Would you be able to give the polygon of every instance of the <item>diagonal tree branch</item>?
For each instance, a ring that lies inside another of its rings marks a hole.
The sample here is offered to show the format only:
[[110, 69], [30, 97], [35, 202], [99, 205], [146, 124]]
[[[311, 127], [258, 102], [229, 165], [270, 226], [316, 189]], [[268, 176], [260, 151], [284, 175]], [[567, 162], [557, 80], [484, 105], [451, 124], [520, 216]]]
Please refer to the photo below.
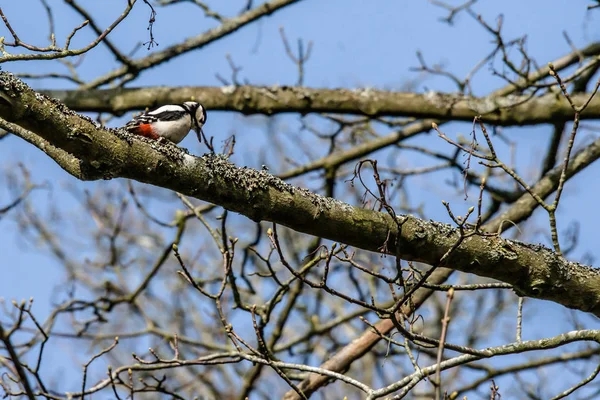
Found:
[[[325, 113], [362, 114], [372, 116], [397, 116], [451, 120], [472, 121], [475, 116], [481, 115], [483, 121], [496, 125], [507, 126], [547, 123], [556, 124], [573, 120], [573, 111], [569, 103], [559, 92], [535, 97], [511, 95], [505, 96], [492, 95], [480, 98], [464, 96], [460, 94], [430, 93], [423, 94], [362, 89], [325, 89], [278, 86], [266, 87], [244, 86], [231, 87], [156, 87], [96, 90], [50, 90], [41, 92], [64, 102], [68, 107], [78, 111], [110, 112], [118, 114], [132, 110], [138, 110], [165, 104], [181, 103], [192, 98], [202, 103], [207, 109], [237, 111], [246, 114], [271, 114], [292, 112], [303, 113]], [[600, 97], [595, 96], [582, 115], [582, 119], [600, 119]], [[575, 103], [582, 104], [591, 96], [587, 93], [572, 95]]]
[[[367, 329], [358, 337], [337, 352], [325, 362], [318, 367], [322, 369], [338, 372], [346, 371], [351, 366], [353, 362], [367, 354], [377, 343], [395, 327], [394, 322], [388, 318], [380, 321], [374, 325], [375, 330], [371, 328]], [[419, 308], [435, 291], [429, 288], [421, 287], [412, 295], [410, 304], [405, 304], [399, 312], [407, 316], [411, 315], [413, 311]], [[326, 376], [318, 374], [310, 374], [298, 386], [306, 396], [309, 396], [321, 387], [325, 385], [329, 382], [330, 378]], [[440, 284], [446, 281], [454, 271], [446, 268], [437, 268], [428, 279], [428, 283], [435, 284]], [[295, 391], [288, 391], [282, 398], [286, 400], [299, 399]]]
[[10, 335], [6, 333], [1, 323], [0, 324], [0, 340], [4, 345], [16, 370], [19, 377], [19, 382], [23, 387], [26, 395], [29, 400], [34, 400], [35, 398], [32, 388], [27, 376], [25, 369], [24, 369], [16, 350], [11, 341]]
[[[236, 167], [221, 156], [208, 155], [198, 158], [187, 154], [174, 146], [166, 146], [132, 137], [122, 131], [98, 128], [94, 122], [73, 112], [60, 103], [41, 96], [10, 74], [3, 72], [0, 76], [0, 117], [38, 135], [58, 148], [80, 160], [80, 168], [75, 177], [86, 180], [124, 177], [166, 188], [220, 205], [257, 221], [271, 221], [308, 234], [322, 237], [372, 251], [383, 251], [385, 243], [394, 243], [399, 234], [399, 256], [404, 259], [434, 264], [457, 242], [460, 233], [449, 225], [422, 220], [411, 216], [398, 216], [402, 231], [388, 214], [359, 208], [294, 187], [263, 171]], [[526, 244], [493, 236], [471, 236], [463, 241], [442, 266], [499, 280], [513, 285], [520, 295], [549, 300], [600, 316], [600, 273], [590, 267], [565, 260], [543, 246]], [[568, 176], [572, 176], [600, 156], [600, 138], [575, 156], [569, 165]], [[554, 168], [535, 188], [544, 197], [551, 193], [561, 168]], [[513, 217], [505, 213], [498, 224]], [[4, 121], [0, 127], [8, 129]]]

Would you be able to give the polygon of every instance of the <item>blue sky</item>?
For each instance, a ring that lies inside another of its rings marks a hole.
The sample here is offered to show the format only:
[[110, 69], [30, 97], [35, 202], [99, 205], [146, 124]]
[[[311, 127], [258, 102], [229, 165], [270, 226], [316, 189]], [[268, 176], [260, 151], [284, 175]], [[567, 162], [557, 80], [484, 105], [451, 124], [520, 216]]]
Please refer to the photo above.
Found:
[[[239, 77], [258, 85], [293, 85], [296, 81], [296, 66], [286, 57], [278, 29], [282, 26], [293, 45], [297, 37], [314, 42], [310, 61], [306, 64], [305, 85], [313, 87], [373, 88], [400, 90], [410, 81], [418, 78], [419, 74], [408, 69], [418, 65], [415, 53], [419, 49], [430, 64], [441, 63], [458, 76], [463, 76], [486, 54], [493, 48], [492, 37], [464, 13], [459, 15], [452, 26], [439, 22], [447, 13], [425, 1], [304, 0], [200, 50], [185, 55], [142, 74], [133, 85], [220, 85], [215, 73], [230, 77], [229, 68], [225, 56], [229, 53], [235, 62], [243, 67]], [[512, 39], [527, 34], [527, 50], [542, 65], [570, 51], [563, 37], [564, 29], [578, 47], [600, 39], [599, 11], [586, 12], [586, 1], [512, 1], [483, 1], [474, 8], [490, 22], [503, 12], [505, 38]], [[0, 267], [3, 277], [0, 281], [0, 296], [8, 300], [36, 298], [36, 313], [43, 318], [50, 309], [51, 291], [65, 279], [55, 261], [20, 237], [15, 223], [7, 216], [0, 220]], [[30, 169], [34, 181], [51, 183], [52, 190], [41, 190], [34, 193], [35, 204], [51, 204], [64, 210], [77, 205], [68, 191], [69, 185], [92, 190], [99, 185], [108, 185], [114, 182], [79, 183], [65, 173], [40, 151], [14, 136], [0, 141], [0, 168], [12, 170], [19, 161]], [[600, 256], [595, 237], [600, 219], [596, 213], [598, 189], [586, 182], [594, 180], [598, 170], [594, 165], [569, 183], [559, 217], [559, 228], [565, 228], [570, 220], [580, 223], [581, 240], [573, 258], [579, 258], [586, 252]], [[252, 154], [262, 150], [268, 159], [269, 136], [263, 133], [265, 118], [261, 116], [246, 117], [231, 113], [211, 112], [207, 129], [218, 143], [235, 131], [238, 141], [238, 151], [233, 161], [242, 165], [259, 166], [263, 162]], [[159, 9], [154, 30], [159, 50], [215, 26], [215, 22], [205, 18], [200, 9], [189, 3]], [[45, 43], [48, 32], [43, 10], [38, 0], [19, 0], [2, 5], [3, 10], [23, 40], [35, 43]], [[551, 129], [545, 126], [504, 130], [518, 145], [518, 166], [524, 170], [538, 167], [541, 161], [540, 143], [546, 143]], [[473, 198], [465, 202], [442, 182], [443, 175], [432, 175], [441, 181], [432, 190], [430, 181], [415, 182], [413, 198], [425, 200], [428, 216], [441, 220], [448, 220], [440, 201], [451, 199], [459, 212], [471, 206]], [[110, 37], [126, 53], [147, 39], [148, 8], [140, 0], [130, 16]], [[111, 55], [101, 44], [86, 56], [78, 71], [84, 80], [100, 76], [116, 66]], [[58, 2], [52, 2], [57, 20], [57, 37], [60, 44], [73, 27], [81, 23], [81, 18]], [[93, 4], [89, 7], [100, 26], [106, 26], [122, 11], [125, 1], [107, 0]], [[549, 312], [538, 313], [536, 321], [550, 334], [559, 333], [562, 327], [552, 317], [563, 311], [559, 306], [529, 302], [538, 308], [545, 307]], [[11, 72], [66, 71], [59, 63], [35, 62], [3, 64], [2, 68]], [[473, 82], [476, 94], [482, 95], [502, 85], [502, 81], [492, 77], [485, 66]], [[418, 84], [418, 90], [455, 91], [450, 82], [439, 77], [429, 77]], [[290, 115], [277, 118], [277, 129], [298, 130], [298, 117]], [[48, 80], [28, 82], [35, 88], [72, 88], [72, 84]], [[75, 38], [72, 47], [86, 45], [94, 36], [85, 28]], [[181, 144], [197, 155], [204, 151], [191, 135]], [[420, 144], [441, 148], [445, 146], [433, 134], [419, 140]], [[443, 129], [451, 134], [468, 132], [469, 124], [455, 124]], [[229, 9], [219, 9], [225, 13], [239, 10], [245, 1], [231, 1]], [[12, 198], [13, 194], [0, 190], [0, 206]], [[547, 224], [538, 211], [538, 227], [548, 233]], [[582, 131], [578, 139], [580, 143], [595, 133]], [[128, 116], [110, 122], [117, 125], [125, 122]], [[135, 54], [138, 58], [148, 52], [140, 48]], [[0, 26], [0, 35], [8, 36], [6, 29]], [[542, 234], [535, 239], [548, 243]]]

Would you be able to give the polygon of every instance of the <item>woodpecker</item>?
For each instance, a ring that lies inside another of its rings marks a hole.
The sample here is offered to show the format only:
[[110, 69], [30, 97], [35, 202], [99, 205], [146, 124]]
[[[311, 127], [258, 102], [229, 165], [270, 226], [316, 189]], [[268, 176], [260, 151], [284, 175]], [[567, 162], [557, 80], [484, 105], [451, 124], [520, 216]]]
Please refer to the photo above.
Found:
[[125, 125], [125, 129], [132, 133], [154, 139], [159, 139], [164, 138], [176, 144], [182, 141], [192, 129], [196, 132], [199, 141], [202, 142], [202, 128], [207, 119], [205, 107], [196, 102], [189, 101], [179, 105], [165, 105], [150, 111], [145, 112], [140, 115], [135, 117]]

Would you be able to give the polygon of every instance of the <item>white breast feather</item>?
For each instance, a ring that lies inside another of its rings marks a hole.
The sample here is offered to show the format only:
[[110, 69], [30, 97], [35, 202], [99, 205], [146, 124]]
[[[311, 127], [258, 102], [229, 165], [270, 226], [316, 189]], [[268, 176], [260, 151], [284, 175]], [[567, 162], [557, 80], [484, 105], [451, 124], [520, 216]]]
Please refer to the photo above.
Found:
[[157, 134], [166, 138], [175, 143], [178, 143], [182, 141], [192, 128], [191, 118], [189, 114], [186, 114], [185, 117], [177, 121], [158, 121], [152, 124]]

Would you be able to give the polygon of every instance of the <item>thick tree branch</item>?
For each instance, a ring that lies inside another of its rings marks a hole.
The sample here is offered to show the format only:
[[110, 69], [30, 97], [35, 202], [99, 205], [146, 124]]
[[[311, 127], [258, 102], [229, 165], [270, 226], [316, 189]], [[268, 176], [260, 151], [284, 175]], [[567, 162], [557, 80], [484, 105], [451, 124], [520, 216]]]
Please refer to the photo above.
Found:
[[[422, 94], [384, 91], [369, 89], [322, 89], [278, 86], [266, 87], [242, 86], [222, 87], [156, 87], [78, 91], [74, 90], [49, 90], [42, 93], [60, 100], [73, 110], [118, 113], [166, 104], [185, 102], [193, 98], [202, 103], [207, 109], [237, 111], [247, 114], [274, 114], [287, 112], [361, 114], [372, 116], [398, 116], [452, 120], [472, 121], [475, 116], [481, 115], [483, 121], [496, 125], [507, 126], [565, 122], [573, 120], [573, 111], [568, 101], [560, 93], [537, 96], [525, 101], [529, 96], [493, 96], [479, 98], [463, 96], [459, 94], [429, 93]], [[600, 97], [596, 96], [582, 115], [582, 119], [600, 119]], [[572, 96], [575, 103], [583, 104], [591, 95], [583, 93]]]
[[41, 150], [51, 158], [63, 169], [70, 174], [76, 177], [81, 176], [80, 165], [80, 160], [61, 149], [56, 147], [41, 137], [27, 130], [16, 124], [7, 121], [2, 124], [4, 130], [5, 129], [20, 137]]
[[[399, 257], [435, 265], [458, 240], [459, 232], [449, 225], [422, 220], [411, 216], [400, 216], [401, 231], [388, 214], [359, 208], [294, 187], [263, 171], [236, 167], [222, 157], [206, 155], [200, 158], [190, 156], [174, 146], [164, 146], [155, 142], [149, 143], [118, 130], [101, 129], [92, 121], [73, 112], [60, 103], [41, 96], [10, 74], [0, 73], [0, 117], [40, 136], [52, 144], [80, 160], [79, 180], [124, 177], [166, 188], [220, 205], [257, 221], [271, 221], [308, 234], [322, 237], [372, 251], [386, 251], [385, 243], [393, 243], [399, 234]], [[442, 266], [495, 279], [512, 284], [521, 295], [554, 301], [568, 307], [600, 315], [600, 273], [590, 267], [567, 261], [543, 246], [526, 244], [493, 236], [472, 236], [465, 239]], [[600, 157], [600, 139], [575, 156], [569, 166], [568, 177]], [[560, 167], [547, 174], [549, 189]]]

